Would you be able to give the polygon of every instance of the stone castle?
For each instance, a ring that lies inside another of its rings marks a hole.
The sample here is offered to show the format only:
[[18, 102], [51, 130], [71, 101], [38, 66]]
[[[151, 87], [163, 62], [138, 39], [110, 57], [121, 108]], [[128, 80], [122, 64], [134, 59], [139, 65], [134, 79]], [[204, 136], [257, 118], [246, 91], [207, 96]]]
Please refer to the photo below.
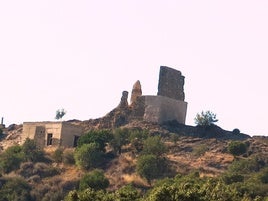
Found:
[[187, 109], [187, 102], [184, 101], [185, 97], [184, 90], [184, 77], [180, 71], [165, 66], [161, 66], [159, 76], [158, 91], [157, 95], [142, 95], [142, 88], [139, 80], [133, 86], [130, 99], [130, 105], [128, 102], [128, 91], [123, 91], [120, 103], [117, 107], [105, 116], [99, 119], [89, 120], [89, 127], [98, 128], [112, 128], [121, 126], [126, 124], [134, 120], [138, 120], [156, 123], [161, 124], [170, 121], [177, 121], [178, 123], [185, 124], [186, 115]]

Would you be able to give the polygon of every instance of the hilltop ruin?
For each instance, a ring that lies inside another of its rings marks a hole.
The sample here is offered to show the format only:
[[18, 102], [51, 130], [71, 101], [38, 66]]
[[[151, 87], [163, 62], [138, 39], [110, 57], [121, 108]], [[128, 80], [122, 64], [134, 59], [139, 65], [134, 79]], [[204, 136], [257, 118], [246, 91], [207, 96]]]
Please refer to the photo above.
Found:
[[23, 133], [21, 137], [21, 141], [24, 142], [26, 138], [34, 139], [39, 147], [54, 146], [75, 147], [78, 139], [83, 133], [85, 128], [92, 129], [114, 128], [122, 126], [134, 121], [141, 121], [159, 124], [171, 121], [175, 121], [181, 124], [185, 124], [187, 104], [184, 100], [185, 97], [184, 92], [184, 76], [182, 76], [181, 72], [171, 68], [163, 66], [161, 66], [160, 69], [158, 91], [158, 95], [142, 95], [142, 90], [140, 80], [134, 83], [131, 95], [130, 104], [128, 102], [128, 92], [123, 90], [120, 102], [116, 108], [103, 117], [98, 119], [90, 120], [79, 126], [68, 122], [23, 122]]
[[187, 102], [184, 101], [185, 97], [184, 88], [184, 77], [180, 71], [165, 66], [161, 66], [159, 76], [158, 91], [157, 95], [142, 95], [142, 88], [139, 80], [134, 84], [131, 95], [130, 104], [128, 102], [128, 92], [123, 90], [121, 100], [118, 106], [113, 110], [105, 116], [99, 119], [89, 120], [90, 127], [97, 128], [112, 128], [121, 126], [126, 124], [132, 121], [137, 121], [137, 120], [155, 123], [160, 124], [170, 121], [176, 121], [181, 124], [185, 124], [186, 115], [187, 109]]

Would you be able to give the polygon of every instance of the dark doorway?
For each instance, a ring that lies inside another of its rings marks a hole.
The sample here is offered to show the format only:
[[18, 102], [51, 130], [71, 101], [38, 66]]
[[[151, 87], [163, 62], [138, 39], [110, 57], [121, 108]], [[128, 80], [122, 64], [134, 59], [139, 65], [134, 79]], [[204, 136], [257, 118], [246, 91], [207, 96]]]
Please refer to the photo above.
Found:
[[73, 147], [77, 147], [78, 140], [80, 136], [76, 136], [75, 134], [74, 139]]
[[48, 133], [47, 136], [47, 146], [52, 145], [53, 134], [52, 133]]

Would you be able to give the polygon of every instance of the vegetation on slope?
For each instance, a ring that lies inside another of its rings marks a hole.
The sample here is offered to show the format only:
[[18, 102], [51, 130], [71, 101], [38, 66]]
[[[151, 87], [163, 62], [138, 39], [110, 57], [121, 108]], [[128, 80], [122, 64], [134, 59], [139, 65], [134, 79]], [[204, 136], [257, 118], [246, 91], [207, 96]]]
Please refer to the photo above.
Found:
[[[141, 128], [121, 128], [114, 130], [98, 130], [90, 131], [78, 140], [78, 147], [74, 149], [65, 149], [61, 148], [55, 149], [39, 150], [32, 140], [28, 140], [21, 146], [14, 146], [7, 149], [0, 154], [0, 200], [27, 200], [31, 201], [62, 200], [72, 201], [91, 200], [141, 200], [150, 201], [169, 200], [268, 200], [268, 144], [264, 139], [255, 138], [238, 141], [213, 138], [201, 138], [188, 136], [183, 133], [171, 132], [156, 125], [148, 125]], [[213, 132], [213, 129], [207, 129], [206, 132]]]

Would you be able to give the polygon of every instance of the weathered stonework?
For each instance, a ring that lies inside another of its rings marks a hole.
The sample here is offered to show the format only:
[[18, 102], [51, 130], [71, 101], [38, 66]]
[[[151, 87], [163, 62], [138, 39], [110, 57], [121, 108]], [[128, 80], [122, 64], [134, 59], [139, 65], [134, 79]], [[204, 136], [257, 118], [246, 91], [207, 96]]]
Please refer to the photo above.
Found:
[[118, 107], [120, 108], [124, 108], [128, 107], [128, 91], [123, 91], [122, 94], [121, 100]]
[[181, 74], [181, 72], [171, 68], [167, 67], [161, 67], [160, 71], [159, 86], [158, 96], [146, 96], [142, 95], [142, 92], [140, 82], [138, 81], [134, 84], [131, 96], [131, 103], [129, 106], [127, 101], [128, 93], [127, 91], [123, 91], [121, 100], [118, 106], [106, 115], [104, 117], [94, 120], [89, 121], [89, 125], [92, 129], [101, 128], [113, 128], [122, 126], [127, 124], [132, 121], [144, 121], [156, 123], [161, 124], [170, 121], [177, 121], [178, 123], [185, 124], [186, 115], [187, 109], [187, 104], [184, 100], [184, 93], [183, 88], [184, 82], [184, 78]]
[[160, 96], [145, 96], [145, 109], [143, 118], [145, 121], [154, 122], [161, 124], [169, 121], [173, 121], [175, 120], [180, 123], [185, 124], [186, 115], [187, 107], [187, 103], [183, 101], [173, 99], [168, 97]]
[[137, 97], [143, 96], [142, 95], [142, 91], [140, 82], [138, 79], [138, 82], [137, 80], [133, 86], [132, 92], [131, 95], [130, 104], [131, 104], [136, 101]]
[[181, 72], [177, 70], [165, 66], [161, 66], [160, 68], [159, 81], [158, 89], [158, 93], [157, 95], [163, 96], [171, 98], [178, 100], [184, 101], [185, 97], [184, 90], [184, 76], [182, 76]]

